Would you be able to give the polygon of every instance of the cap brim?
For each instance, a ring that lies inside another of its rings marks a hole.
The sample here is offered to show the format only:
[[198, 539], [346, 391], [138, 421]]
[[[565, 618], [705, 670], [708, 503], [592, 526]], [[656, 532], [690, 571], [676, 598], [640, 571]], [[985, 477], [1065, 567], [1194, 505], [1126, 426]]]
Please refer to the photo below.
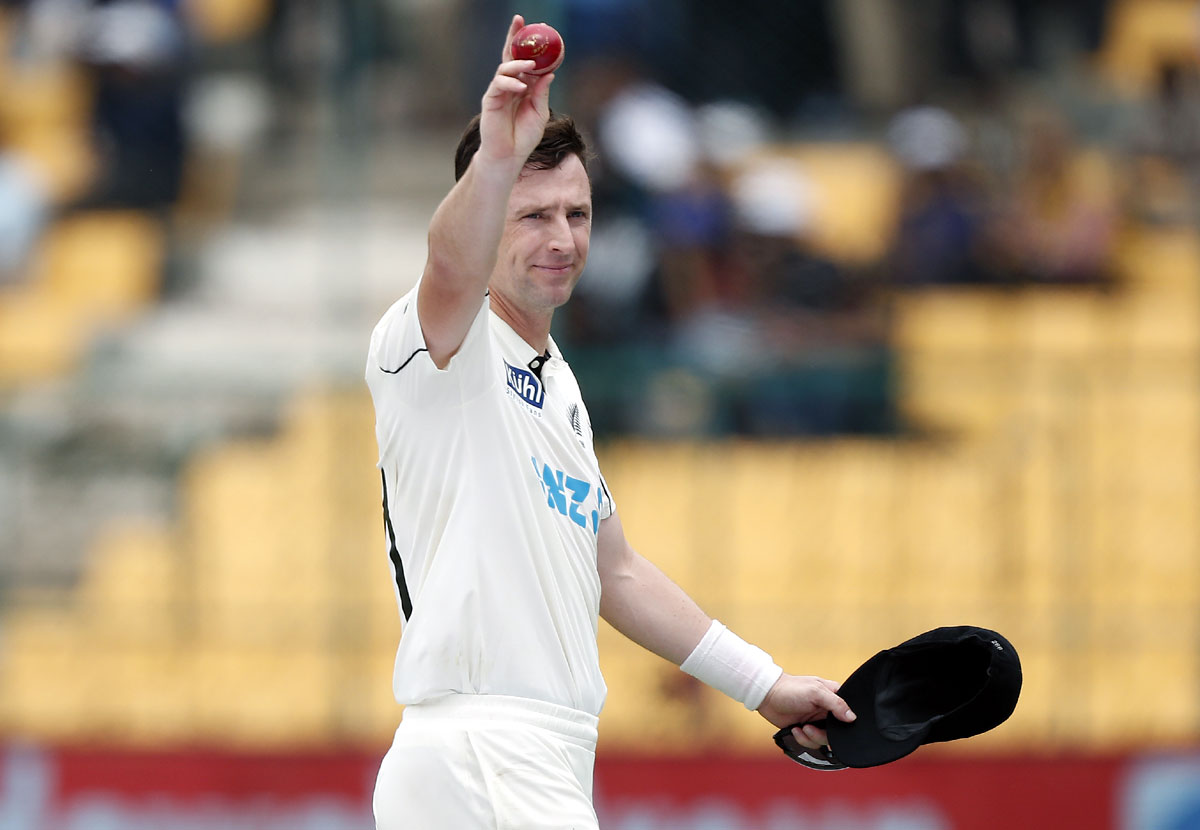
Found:
[[833, 755], [829, 747], [821, 747], [816, 750], [801, 746], [792, 735], [792, 729], [803, 724], [796, 724], [792, 726], [781, 728], [774, 736], [774, 741], [786, 755], [794, 761], [808, 768], [823, 771], [847, 769], [846, 765], [839, 762]]
[[791, 756], [795, 761], [808, 768], [820, 771], [834, 771], [848, 769], [847, 765], [840, 762], [826, 747], [820, 750], [808, 750], [796, 756]]
[[830, 716], [824, 724], [832, 752], [837, 761], [849, 767], [862, 768], [877, 766], [898, 760], [914, 752], [924, 741], [930, 730], [929, 726], [917, 730], [902, 740], [894, 740], [883, 735], [880, 730], [877, 717], [876, 696], [880, 674], [892, 658], [888, 651], [881, 651], [861, 666], [841, 685], [838, 693], [856, 715], [853, 722], [844, 722]]

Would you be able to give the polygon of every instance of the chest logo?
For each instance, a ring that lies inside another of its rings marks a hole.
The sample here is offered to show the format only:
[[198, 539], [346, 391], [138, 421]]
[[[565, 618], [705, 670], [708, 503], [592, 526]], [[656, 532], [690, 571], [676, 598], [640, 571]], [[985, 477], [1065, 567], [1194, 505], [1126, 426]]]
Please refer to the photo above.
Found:
[[548, 464], [540, 465], [536, 457], [531, 457], [534, 473], [538, 479], [543, 493], [546, 497], [548, 507], [566, 517], [572, 522], [585, 530], [590, 529], [593, 534], [597, 534], [602, 503], [602, 489], [598, 486], [593, 487], [590, 482], [575, 478], [567, 474], [563, 470], [551, 468]]
[[507, 385], [510, 392], [537, 410], [541, 410], [543, 406], [545, 395], [544, 389], [539, 379], [532, 372], [522, 368], [515, 367], [505, 361]]

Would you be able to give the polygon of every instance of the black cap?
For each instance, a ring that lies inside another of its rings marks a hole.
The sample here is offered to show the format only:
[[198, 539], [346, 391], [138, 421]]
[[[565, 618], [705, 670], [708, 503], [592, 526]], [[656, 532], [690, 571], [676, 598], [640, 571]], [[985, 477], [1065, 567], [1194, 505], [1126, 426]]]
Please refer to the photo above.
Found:
[[858, 716], [849, 724], [830, 716], [821, 724], [828, 734], [830, 753], [823, 755], [787, 753], [805, 765], [822, 769], [873, 767], [900, 759], [925, 744], [971, 737], [1001, 725], [1014, 711], [1023, 681], [1018, 654], [1006, 638], [992, 630], [971, 626], [937, 628], [875, 655], [849, 676], [837, 692]]

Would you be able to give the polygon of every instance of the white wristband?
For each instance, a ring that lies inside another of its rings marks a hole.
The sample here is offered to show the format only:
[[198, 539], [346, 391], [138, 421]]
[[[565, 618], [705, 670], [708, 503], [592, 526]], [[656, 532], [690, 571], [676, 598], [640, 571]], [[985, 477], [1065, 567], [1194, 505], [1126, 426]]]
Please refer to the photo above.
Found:
[[741, 639], [722, 624], [714, 619], [705, 635], [679, 668], [708, 685], [741, 702], [748, 709], [752, 711], [758, 708], [783, 671], [765, 651]]

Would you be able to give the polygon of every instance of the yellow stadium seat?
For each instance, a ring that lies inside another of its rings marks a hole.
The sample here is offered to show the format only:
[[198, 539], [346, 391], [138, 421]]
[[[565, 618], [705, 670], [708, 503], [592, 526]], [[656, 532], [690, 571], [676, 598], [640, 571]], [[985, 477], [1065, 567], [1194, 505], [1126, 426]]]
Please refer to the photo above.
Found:
[[68, 607], [26, 607], [18, 606], [5, 613], [5, 650], [0, 665], [0, 698], [3, 702], [5, 731], [10, 737], [63, 740], [79, 736], [86, 731], [90, 715], [91, 699], [97, 688], [85, 671], [82, 625]]
[[386, 746], [400, 721], [403, 709], [395, 700], [391, 690], [395, 649], [393, 644], [385, 648], [377, 648], [342, 656], [342, 677], [350, 679], [336, 687], [334, 700], [337, 731], [330, 730], [332, 735], [357, 743]]
[[782, 446], [755, 447], [747, 444], [735, 457], [728, 470], [731, 487], [729, 555], [725, 560], [727, 589], [733, 602], [740, 603], [783, 601], [795, 595], [798, 572], [808, 544], [805, 532], [806, 507], [797, 500], [792, 480], [792, 470], [801, 462], [798, 454]]
[[193, 708], [189, 684], [193, 678], [186, 668], [191, 655], [173, 645], [157, 647], [89, 649], [83, 659], [91, 666], [88, 675], [95, 680], [90, 690], [90, 703], [85, 730], [86, 739], [120, 745], [161, 746], [191, 742], [194, 737]]
[[606, 625], [602, 623], [600, 637], [601, 662], [609, 692], [601, 717], [601, 729], [605, 746], [635, 748], [651, 742], [665, 753], [682, 751], [694, 740], [702, 721], [707, 720], [714, 701], [708, 691], [667, 661], [631, 643]]
[[1094, 354], [1104, 347], [1109, 325], [1109, 301], [1101, 295], [1069, 290], [1045, 289], [1026, 291], [1014, 297], [1010, 309], [1015, 348], [1036, 355], [1079, 358]]
[[206, 741], [250, 747], [302, 745], [329, 739], [335, 730], [334, 686], [340, 677], [335, 654], [329, 651], [256, 648], [200, 648], [193, 656], [190, 678], [197, 735]]
[[183, 581], [183, 566], [168, 530], [159, 527], [125, 524], [106, 528], [92, 547], [85, 574], [77, 595], [78, 609], [87, 626], [89, 636], [115, 647], [151, 646], [160, 647], [173, 643], [180, 634], [180, 603], [187, 594]]
[[971, 354], [992, 355], [1012, 347], [1013, 297], [984, 291], [961, 289], [927, 289], [908, 292], [896, 297], [893, 342], [900, 352]]
[[1114, 266], [1125, 288], [1137, 295], [1151, 295], [1183, 301], [1194, 305], [1200, 297], [1200, 237], [1192, 227], [1133, 226], [1124, 233], [1114, 252]]
[[89, 129], [91, 93], [86, 78], [80, 73], [59, 65], [52, 67], [10, 67], [0, 74], [0, 127], [4, 132], [8, 146], [30, 161], [39, 174], [52, 200], [57, 203], [79, 194], [94, 174], [95, 159], [90, 146]]
[[1100, 54], [1101, 67], [1117, 88], [1130, 95], [1151, 93], [1159, 64], [1167, 59], [1195, 64], [1197, 57], [1197, 37], [1196, 4], [1190, 0], [1118, 0], [1108, 13], [1107, 37]]
[[63, 64], [31, 63], [12, 68], [0, 78], [0, 123], [7, 129], [20, 129], [31, 125], [43, 128], [66, 128], [85, 123], [89, 120], [91, 93], [86, 76], [80, 71], [76, 71]]
[[1117, 344], [1135, 354], [1152, 354], [1164, 361], [1191, 360], [1195, 350], [1200, 349], [1200, 305], [1174, 296], [1131, 298], [1113, 318], [1112, 336]]
[[152, 301], [158, 290], [164, 243], [162, 229], [152, 220], [137, 213], [97, 213], [59, 221], [45, 234], [32, 270], [32, 283], [0, 292], [0, 386], [57, 376], [76, 368], [92, 335], [103, 326], [126, 318]]
[[687, 442], [649, 446], [613, 444], [603, 449], [601, 463], [628, 537], [637, 549], [645, 554], [670, 576], [691, 588], [697, 587], [705, 575], [689, 554], [698, 535], [693, 520], [702, 507], [695, 502], [698, 456], [702, 454], [702, 448]]
[[766, 154], [797, 160], [805, 175], [811, 179], [815, 192], [815, 209], [811, 227], [806, 229], [814, 245], [825, 254], [843, 262], [865, 264], [880, 261], [890, 243], [897, 210], [901, 177], [897, 164], [884, 148], [875, 143], [846, 141], [825, 143], [807, 142], [769, 149]]
[[76, 215], [55, 224], [49, 231], [44, 242], [39, 277], [56, 300], [94, 320], [122, 319], [139, 310], [155, 299], [159, 291], [165, 247], [164, 232], [159, 222], [150, 216], [135, 211], [111, 211]]
[[[996, 522], [990, 512], [994, 510], [990, 474], [982, 454], [931, 447], [922, 454], [913, 453], [907, 460], [904, 482], [898, 490], [894, 531], [897, 547], [893, 552], [891, 592], [900, 591], [907, 600], [939, 611], [945, 616], [965, 607], [978, 607], [985, 600], [997, 568]], [[887, 593], [878, 598], [886, 603]]]
[[1020, 358], [1012, 353], [1017, 341], [1012, 297], [985, 292], [935, 289], [905, 293], [896, 299], [893, 338], [897, 354], [899, 409], [910, 422], [925, 427], [972, 435], [988, 434], [1010, 419], [1018, 403], [1012, 392], [1014, 373], [1022, 368]]
[[[1099, 649], [1094, 654], [1095, 670], [1089, 687], [1094, 691], [1095, 707], [1091, 720], [1095, 747], [1116, 747], [1141, 748], [1148, 745], [1178, 747], [1190, 744], [1198, 727], [1196, 699], [1200, 694], [1200, 666], [1192, 641], [1181, 648], [1161, 648], [1152, 639], [1144, 643]], [[1139, 704], [1139, 717], [1129, 717], [1129, 682], [1131, 677], [1153, 678], [1144, 687], [1143, 699]]]
[[260, 643], [270, 641], [280, 626], [278, 616], [272, 615], [273, 565], [281, 559], [281, 517], [287, 515], [286, 480], [278, 472], [271, 443], [244, 442], [213, 449], [196, 458], [188, 470], [184, 502], [192, 532], [188, 547], [195, 561], [192, 581], [197, 610], [198, 633], [204, 641], [219, 643]]
[[184, 7], [194, 31], [205, 41], [211, 43], [227, 43], [246, 39], [259, 31], [267, 21], [272, 5], [268, 0], [188, 0]]
[[61, 375], [75, 368], [80, 360], [88, 335], [86, 327], [75, 313], [34, 286], [22, 286], [0, 293], [0, 388]]
[[25, 160], [41, 185], [50, 203], [63, 204], [82, 195], [95, 177], [98, 161], [90, 143], [89, 136], [84, 127], [72, 128], [49, 127], [36, 124], [26, 124], [15, 128], [9, 139], [9, 146]]
[[906, 422], [919, 429], [969, 437], [991, 434], [1015, 417], [1021, 402], [1011, 388], [1018, 367], [996, 356], [912, 353], [899, 355], [897, 361], [899, 385], [897, 405]]

